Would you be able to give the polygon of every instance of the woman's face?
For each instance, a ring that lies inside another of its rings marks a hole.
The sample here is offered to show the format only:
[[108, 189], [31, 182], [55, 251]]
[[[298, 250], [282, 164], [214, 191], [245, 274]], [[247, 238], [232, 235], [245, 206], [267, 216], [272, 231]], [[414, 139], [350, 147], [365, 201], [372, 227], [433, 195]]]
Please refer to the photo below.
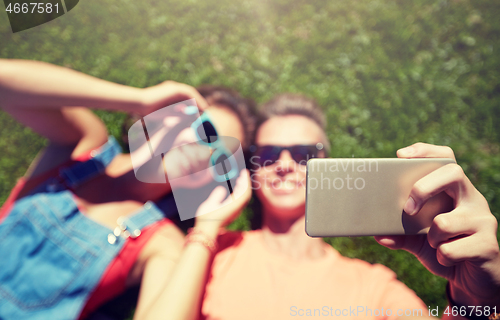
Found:
[[[252, 173], [253, 186], [257, 195], [263, 206], [264, 211], [285, 219], [297, 219], [305, 213], [305, 201], [306, 167], [305, 163], [300, 164], [294, 161], [288, 150], [283, 150], [278, 160], [273, 164], [265, 166], [256, 166]], [[257, 132], [255, 143], [257, 147], [270, 145], [284, 147], [298, 145], [315, 145], [323, 140], [322, 129], [313, 121], [306, 117], [298, 115], [290, 115], [273, 117], [262, 124]], [[323, 158], [324, 154], [322, 149], [318, 155]]]
[[[214, 126], [219, 136], [232, 137], [238, 139], [240, 143], [244, 141], [244, 131], [241, 122], [235, 112], [225, 106], [213, 105], [206, 109], [206, 112]], [[174, 147], [185, 144], [195, 142], [197, 139], [194, 131], [190, 128], [187, 128], [181, 132], [180, 132], [173, 143]]]
[[[212, 153], [215, 152], [213, 148], [199, 143], [195, 130], [189, 127], [180, 132], [176, 137], [170, 150], [164, 158], [165, 169], [171, 182], [176, 179], [183, 178], [175, 183], [176, 186], [189, 188], [197, 188], [206, 184], [212, 180], [211, 170], [208, 170]], [[245, 137], [243, 127], [238, 117], [233, 111], [226, 107], [222, 106], [211, 106], [205, 111], [216, 130], [225, 148], [229, 151], [235, 152]], [[236, 162], [244, 164], [243, 155], [241, 155], [241, 161]], [[237, 138], [232, 139], [228, 137]]]

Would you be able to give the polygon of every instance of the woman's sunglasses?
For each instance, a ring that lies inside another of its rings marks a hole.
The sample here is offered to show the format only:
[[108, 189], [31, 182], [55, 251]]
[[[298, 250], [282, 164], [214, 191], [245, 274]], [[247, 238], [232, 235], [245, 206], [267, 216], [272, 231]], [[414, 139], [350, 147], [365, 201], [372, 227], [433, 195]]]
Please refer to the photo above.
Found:
[[210, 162], [214, 180], [218, 182], [222, 182], [230, 180], [238, 175], [238, 166], [234, 157], [230, 151], [227, 148], [221, 138], [218, 134], [206, 111], [192, 123], [191, 128], [196, 132], [197, 143], [207, 146], [212, 149], [212, 154], [210, 158]]
[[305, 165], [309, 159], [318, 157], [319, 150], [323, 148], [323, 144], [319, 143], [315, 145], [294, 145], [285, 147], [281, 146], [268, 145], [262, 146], [252, 146], [253, 152], [251, 160], [252, 162], [261, 166], [268, 166], [274, 164], [280, 157], [282, 151], [287, 150], [290, 154], [292, 158], [296, 163], [300, 164]]

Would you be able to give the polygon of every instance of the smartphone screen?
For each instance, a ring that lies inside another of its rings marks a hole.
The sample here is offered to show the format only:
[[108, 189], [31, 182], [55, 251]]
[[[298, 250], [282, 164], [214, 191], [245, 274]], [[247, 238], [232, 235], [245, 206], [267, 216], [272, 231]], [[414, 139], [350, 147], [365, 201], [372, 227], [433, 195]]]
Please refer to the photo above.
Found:
[[308, 161], [307, 168], [306, 203], [306, 231], [308, 235], [317, 237], [344, 236], [397, 235], [427, 233], [433, 219], [437, 214], [451, 211], [453, 207], [453, 201], [447, 194], [442, 193], [430, 199], [422, 209], [414, 216], [407, 215], [403, 210], [413, 185], [421, 178], [442, 166], [451, 163], [455, 163], [453, 159], [441, 158], [390, 159], [374, 158], [352, 158], [338, 159], [312, 159]]

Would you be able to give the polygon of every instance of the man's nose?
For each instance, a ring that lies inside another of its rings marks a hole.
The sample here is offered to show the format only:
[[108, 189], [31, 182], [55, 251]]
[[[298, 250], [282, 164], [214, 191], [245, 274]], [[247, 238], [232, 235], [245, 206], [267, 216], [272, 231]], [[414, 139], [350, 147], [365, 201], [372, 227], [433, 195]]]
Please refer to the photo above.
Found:
[[291, 172], [295, 171], [295, 163], [291, 155], [291, 153], [287, 150], [283, 150], [280, 155], [279, 159], [278, 160], [278, 164], [275, 168], [277, 174], [280, 175], [284, 175]]

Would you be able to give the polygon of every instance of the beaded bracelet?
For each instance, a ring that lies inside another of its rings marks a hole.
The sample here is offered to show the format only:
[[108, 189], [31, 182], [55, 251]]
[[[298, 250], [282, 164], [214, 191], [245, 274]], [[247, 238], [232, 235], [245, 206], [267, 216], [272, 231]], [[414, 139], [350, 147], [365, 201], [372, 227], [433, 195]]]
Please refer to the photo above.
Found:
[[195, 228], [190, 228], [186, 237], [185, 238], [185, 246], [190, 243], [199, 243], [209, 250], [211, 254], [215, 254], [217, 251], [218, 247], [216, 241], [207, 235], [203, 232], [199, 230], [193, 229]]

